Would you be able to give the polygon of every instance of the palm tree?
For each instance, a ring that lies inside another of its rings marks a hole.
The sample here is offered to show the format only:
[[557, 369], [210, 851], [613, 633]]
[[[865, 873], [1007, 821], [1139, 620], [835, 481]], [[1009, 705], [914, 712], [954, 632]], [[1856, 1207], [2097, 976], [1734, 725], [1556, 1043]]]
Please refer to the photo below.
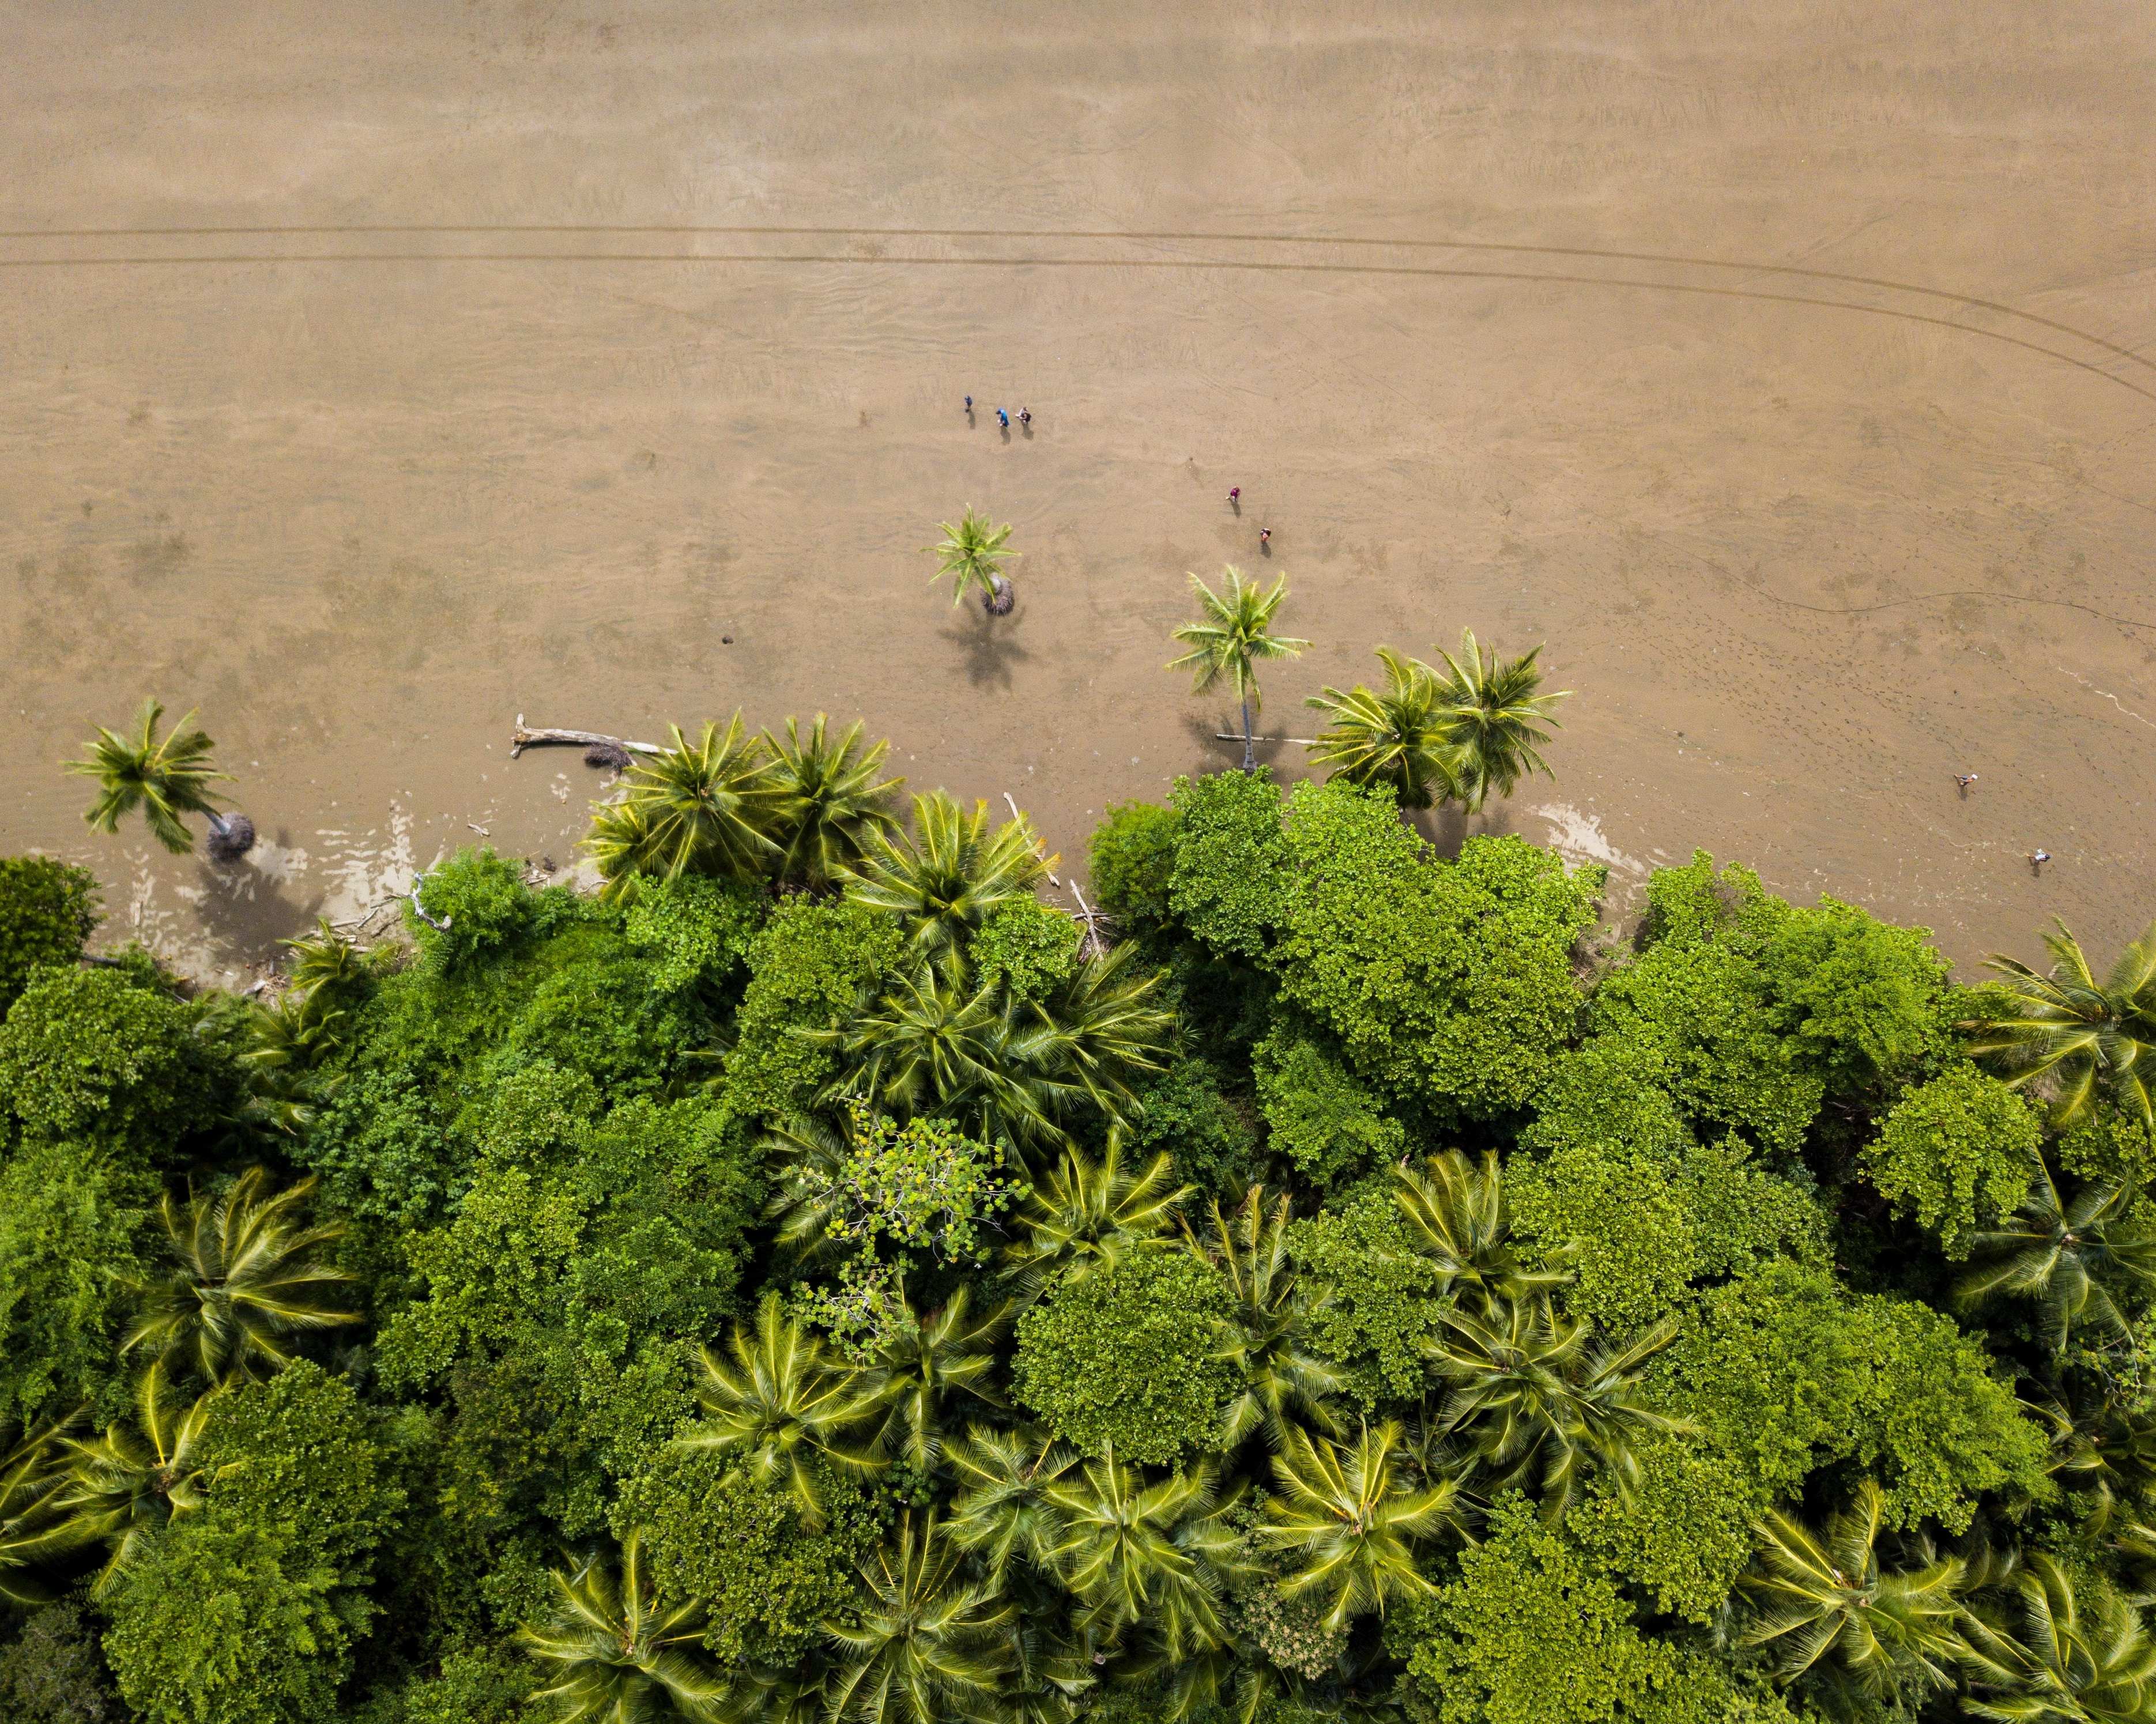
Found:
[[940, 1455], [945, 1398], [960, 1391], [992, 1405], [1001, 1401], [993, 1385], [996, 1342], [1009, 1323], [1006, 1306], [976, 1316], [969, 1311], [969, 1291], [962, 1285], [944, 1305], [925, 1317], [915, 1316], [910, 1304], [865, 1373], [868, 1386], [889, 1408], [900, 1457], [925, 1472]]
[[918, 1525], [911, 1512], [901, 1516], [896, 1547], [886, 1542], [862, 1561], [853, 1621], [827, 1619], [823, 1629], [844, 1660], [831, 1678], [829, 1706], [830, 1718], [865, 1724], [943, 1724], [946, 1720], [993, 1714], [998, 1678], [1011, 1661], [1004, 1629], [1015, 1620], [1016, 1605], [996, 1599], [988, 1587], [958, 1580], [959, 1557], [938, 1534], [937, 1519], [932, 1510]]
[[201, 1506], [205, 1480], [196, 1457], [217, 1390], [184, 1404], [171, 1395], [162, 1363], [153, 1361], [136, 1385], [136, 1415], [133, 1427], [116, 1421], [97, 1437], [64, 1441], [67, 1475], [49, 1500], [55, 1542], [63, 1546], [104, 1545], [110, 1553], [91, 1588], [92, 1597], [105, 1598], [134, 1570], [151, 1540], [170, 1520]]
[[1225, 1638], [1219, 1611], [1222, 1573], [1235, 1565], [1240, 1541], [1224, 1522], [1209, 1462], [1147, 1484], [1135, 1470], [1116, 1461], [1111, 1447], [1047, 1490], [1046, 1499], [1063, 1526], [1053, 1557], [1065, 1584], [1083, 1605], [1076, 1620], [1081, 1630], [1112, 1640], [1133, 1624], [1143, 1624], [1157, 1637], [1171, 1661], [1221, 1644]]
[[752, 1665], [735, 1669], [719, 1713], [721, 1724], [827, 1724], [827, 1674], [818, 1660], [808, 1660], [800, 1665], [782, 1669]]
[[2049, 1166], [2040, 1159], [2029, 1194], [2017, 1210], [1995, 1227], [1969, 1236], [1972, 1270], [1956, 1285], [1957, 1300], [1971, 1307], [1999, 1293], [2034, 1299], [2041, 1334], [2056, 1357], [2076, 1326], [2113, 1338], [2128, 1335], [2131, 1329], [2115, 1294], [2146, 1293], [2156, 1285], [2156, 1238], [2134, 1214], [2138, 1186], [2091, 1182], [2068, 1203]]
[[1451, 1307], [1441, 1314], [1449, 1335], [1431, 1346], [1433, 1367], [1452, 1386], [1439, 1421], [1441, 1429], [1465, 1434], [1471, 1453], [1497, 1475], [1492, 1490], [1525, 1483], [1539, 1465], [1543, 1513], [1553, 1521], [1563, 1518], [1590, 1465], [1609, 1471], [1621, 1491], [1629, 1494], [1638, 1480], [1637, 1439], [1651, 1433], [1686, 1431], [1685, 1421], [1651, 1408], [1642, 1398], [1641, 1380], [1647, 1362], [1676, 1338], [1676, 1326], [1669, 1321], [1646, 1329], [1620, 1348], [1594, 1341], [1586, 1322], [1559, 1315], [1546, 1296], [1506, 1299], [1485, 1315]]
[[290, 988], [308, 994], [326, 991], [346, 992], [365, 983], [369, 973], [366, 959], [356, 943], [338, 931], [325, 916], [318, 916], [316, 932], [282, 942], [292, 955], [290, 967]]
[[2004, 954], [1993, 954], [1986, 966], [2009, 978], [1977, 993], [1978, 1013], [1961, 1025], [1969, 1053], [1997, 1068], [2012, 1087], [2041, 1082], [2053, 1090], [2052, 1123], [2062, 1127], [2087, 1120], [2100, 1096], [2108, 1095], [2150, 1130], [2156, 1131], [2148, 1085], [2156, 1052], [2156, 923], [2125, 949], [2102, 983], [2097, 981], [2085, 954], [2063, 921], [2055, 919], [2056, 931], [2041, 936], [2054, 963], [2045, 975]]
[[1403, 808], [1428, 808], [1435, 802], [1460, 799], [1465, 791], [1455, 762], [1451, 723], [1440, 696], [1438, 681], [1427, 665], [1381, 647], [1376, 650], [1387, 674], [1386, 689], [1380, 693], [1359, 684], [1347, 694], [1328, 685], [1322, 695], [1309, 697], [1306, 705], [1332, 715], [1311, 754], [1312, 762], [1358, 785], [1389, 784]]
[[1875, 1701], [1887, 1701], [1947, 1686], [1947, 1665], [1964, 1653], [1957, 1629], [1969, 1571], [1959, 1558], [1935, 1559], [1925, 1550], [1917, 1568], [1895, 1570], [1881, 1564], [1877, 1547], [1884, 1512], [1884, 1496], [1875, 1481], [1866, 1480], [1847, 1506], [1830, 1516], [1823, 1532], [1815, 1533], [1789, 1515], [1771, 1511], [1754, 1527], [1760, 1545], [1754, 1565], [1738, 1583], [1748, 1606], [1738, 1638], [1741, 1645], [1772, 1648], [1778, 1680], [1788, 1683], [1833, 1660], [1821, 1673], [1828, 1680], [1844, 1680]]
[[1257, 661], [1295, 657], [1311, 643], [1300, 639], [1273, 636], [1269, 632], [1275, 613], [1286, 594], [1284, 574], [1268, 590], [1246, 582], [1240, 571], [1230, 565], [1224, 569], [1225, 588], [1217, 594], [1193, 572], [1188, 577], [1199, 597], [1202, 620], [1177, 627], [1172, 637], [1192, 649], [1170, 662], [1167, 668], [1194, 670], [1194, 691], [1204, 693], [1225, 677], [1240, 701], [1245, 748], [1243, 770], [1255, 771], [1254, 715], [1261, 697], [1254, 668]]
[[911, 948], [921, 957], [937, 958], [949, 954], [998, 907], [1030, 895], [1047, 870], [1031, 823], [1021, 815], [990, 832], [987, 803], [978, 800], [968, 814], [947, 793], [940, 790], [912, 798], [916, 836], [877, 831], [847, 885], [850, 897], [900, 916]]
[[2076, 1384], [2056, 1399], [2020, 1404], [2050, 1431], [2051, 1447], [2046, 1473], [2077, 1491], [2082, 1521], [2089, 1531], [2102, 1536], [2128, 1522], [2128, 1537], [2136, 1537], [2131, 1527], [2156, 1504], [2156, 1419], [2133, 1398], [2107, 1386], [2092, 1389]]
[[968, 505], [957, 523], [937, 523], [945, 536], [938, 545], [928, 548], [939, 557], [939, 569], [931, 581], [949, 577], [954, 578], [954, 608], [963, 602], [968, 592], [978, 587], [985, 612], [991, 616], [1007, 615], [1014, 605], [1014, 590], [999, 565], [1019, 554], [1005, 547], [1012, 529], [1009, 524], [998, 527]]
[[836, 1246], [830, 1224], [843, 1214], [846, 1200], [845, 1169], [850, 1146], [844, 1133], [820, 1118], [800, 1114], [784, 1119], [766, 1133], [757, 1148], [762, 1164], [778, 1169], [765, 1213], [776, 1225], [776, 1241], [785, 1253], [810, 1262], [829, 1255]]
[[332, 987], [301, 988], [295, 983], [272, 1002], [247, 1001], [244, 1018], [245, 1042], [236, 1057], [250, 1078], [248, 1117], [286, 1136], [297, 1136], [314, 1118], [317, 1103], [338, 1084], [338, 1078], [318, 1071], [321, 1064], [342, 1045], [350, 1013], [336, 1003], [341, 993]]
[[2014, 1583], [2020, 1625], [2010, 1626], [2005, 1611], [1979, 1606], [1964, 1615], [1960, 1660], [1973, 1686], [1985, 1692], [1964, 1698], [1964, 1709], [1974, 1716], [2011, 1724], [2148, 1724], [2156, 1720], [2156, 1645], [2133, 1605], [2107, 1588], [2098, 1588], [2090, 1617], [2085, 1619], [2072, 1575], [2048, 1553], [2036, 1552]]
[[1271, 1464], [1281, 1492], [1265, 1505], [1269, 1521], [1260, 1535], [1278, 1548], [1298, 1553], [1301, 1566], [1279, 1588], [1284, 1597], [1314, 1595], [1327, 1607], [1323, 1625], [1337, 1631], [1353, 1616], [1378, 1611], [1396, 1598], [1430, 1594], [1435, 1591], [1417, 1570], [1412, 1547], [1449, 1530], [1457, 1513], [1460, 1484], [1451, 1478], [1418, 1488], [1410, 1482], [1401, 1427], [1388, 1420], [1373, 1430], [1365, 1425], [1357, 1443], [1344, 1447], [1294, 1428]]
[[195, 724], [192, 710], [160, 741], [156, 733], [165, 709], [155, 699], [146, 699], [138, 711], [131, 733], [125, 737], [100, 726], [85, 758], [65, 763], [69, 773], [99, 779], [102, 793], [84, 817], [95, 831], [116, 833], [122, 818], [140, 809], [155, 839], [173, 854], [192, 849], [193, 836], [180, 816], [201, 813], [210, 828], [209, 852], [215, 860], [234, 859], [251, 847], [254, 839], [254, 824], [243, 813], [223, 814], [208, 786], [231, 777], [209, 764], [213, 743]]
[[1507, 797], [1522, 776], [1551, 772], [1537, 750], [1559, 726], [1548, 714], [1557, 702], [1568, 696], [1570, 690], [1543, 692], [1537, 646], [1514, 660], [1486, 658], [1471, 630], [1465, 630], [1460, 659], [1440, 650], [1446, 669], [1442, 675], [1432, 670], [1450, 740], [1457, 752], [1456, 768], [1460, 784], [1460, 800], [1470, 813], [1479, 810], [1491, 790]]
[[639, 757], [624, 777], [620, 800], [613, 811], [602, 808], [585, 843], [607, 882], [606, 895], [619, 899], [632, 892], [639, 876], [673, 879], [690, 872], [733, 877], [760, 876], [780, 856], [780, 849], [769, 834], [779, 820], [784, 794], [764, 757], [762, 739], [747, 736], [738, 711], [724, 730], [707, 723], [697, 741], [690, 742], [678, 726], [671, 726], [672, 747], [659, 753]]
[[1021, 1603], [1017, 1619], [1005, 1631], [1009, 1657], [993, 1714], [998, 1724], [1075, 1724], [1083, 1696], [1098, 1682], [1087, 1644], [1068, 1637], [1052, 1620], [1045, 1622], [1029, 1614]]
[[992, 1588], [1001, 1593], [1014, 1562], [1022, 1561], [1036, 1571], [1049, 1571], [1065, 1528], [1048, 1494], [1077, 1461], [1077, 1455], [1047, 1432], [987, 1428], [976, 1424], [944, 1450], [943, 1460], [956, 1484], [948, 1518], [942, 1533], [955, 1546], [982, 1558]]
[[1051, 1110], [1066, 1118], [1087, 1106], [1113, 1126], [1125, 1124], [1141, 1110], [1130, 1080], [1139, 1075], [1158, 1072], [1174, 1035], [1175, 1013], [1160, 999], [1163, 972], [1136, 970], [1137, 949], [1126, 944], [1087, 958], [1046, 998], [1029, 1003], [1029, 1020], [1015, 1034], [1013, 1053], [1049, 1085]]
[[896, 824], [885, 802], [905, 781], [879, 777], [890, 748], [883, 740], [863, 749], [864, 726], [857, 721], [834, 739], [827, 735], [827, 716], [819, 712], [805, 739], [789, 716], [783, 741], [766, 732], [762, 743], [771, 757], [773, 784], [778, 798], [773, 837], [782, 850], [776, 870], [781, 879], [820, 889], [834, 885], [859, 860], [871, 838]]
[[1529, 1269], [1519, 1262], [1509, 1242], [1509, 1218], [1504, 1195], [1502, 1170], [1495, 1155], [1486, 1152], [1478, 1166], [1457, 1150], [1426, 1157], [1419, 1167], [1404, 1158], [1392, 1169], [1392, 1193], [1412, 1248], [1441, 1272], [1447, 1289], [1474, 1311], [1487, 1315], [1500, 1301], [1516, 1301], [1561, 1285], [1567, 1276], [1561, 1271]]
[[1342, 1373], [1302, 1347], [1303, 1311], [1287, 1244], [1291, 1200], [1284, 1193], [1270, 1209], [1263, 1203], [1263, 1187], [1253, 1184], [1232, 1216], [1224, 1216], [1216, 1198], [1209, 1205], [1212, 1228], [1202, 1240], [1184, 1229], [1192, 1252], [1220, 1269], [1236, 1298], [1239, 1320], [1233, 1332], [1233, 1353], [1245, 1381], [1226, 1414], [1221, 1440], [1223, 1449], [1230, 1449], [1260, 1428], [1276, 1451], [1288, 1439], [1288, 1418], [1294, 1414], [1329, 1432], [1335, 1424], [1325, 1402], [1342, 1386]]
[[701, 1607], [692, 1603], [666, 1609], [642, 1568], [639, 1536], [633, 1531], [621, 1545], [619, 1578], [596, 1556], [570, 1573], [554, 1573], [556, 1609], [548, 1622], [521, 1626], [515, 1637], [552, 1680], [533, 1700], [552, 1706], [552, 1716], [570, 1724], [653, 1724], [666, 1720], [716, 1724], [729, 1686], [687, 1649], [700, 1642], [703, 1628]]
[[704, 1383], [699, 1396], [708, 1419], [702, 1427], [680, 1439], [685, 1445], [740, 1455], [753, 1475], [769, 1482], [787, 1481], [807, 1520], [820, 1525], [824, 1507], [812, 1460], [820, 1459], [857, 1471], [872, 1470], [884, 1464], [872, 1441], [884, 1412], [870, 1387], [786, 1314], [775, 1292], [762, 1300], [753, 1331], [735, 1324], [724, 1362], [706, 1348], [702, 1356]]
[[1072, 1281], [1131, 1251], [1173, 1249], [1170, 1235], [1179, 1205], [1195, 1188], [1175, 1183], [1173, 1158], [1166, 1151], [1156, 1153], [1141, 1170], [1126, 1171], [1122, 1161], [1123, 1134], [1111, 1128], [1099, 1161], [1075, 1148], [1065, 1149], [1055, 1170], [1029, 1189], [1014, 1219], [1019, 1236], [1004, 1249], [1005, 1261], [1026, 1290], [1037, 1292], [1056, 1273]]
[[207, 1385], [251, 1378], [290, 1362], [293, 1337], [359, 1321], [356, 1315], [327, 1301], [330, 1294], [357, 1277], [321, 1260], [320, 1251], [345, 1235], [341, 1223], [302, 1226], [297, 1218], [316, 1187], [311, 1177], [271, 1196], [265, 1170], [253, 1167], [216, 1198], [196, 1194], [182, 1205], [167, 1192], [159, 1208], [172, 1265], [167, 1274], [141, 1287], [142, 1311], [122, 1343], [122, 1352], [146, 1347], [171, 1372], [194, 1371]]
[[55, 1537], [51, 1504], [56, 1490], [65, 1481], [54, 1427], [49, 1426], [29, 1434], [0, 1460], [0, 1603], [23, 1606], [41, 1603], [49, 1596], [30, 1577], [28, 1571], [67, 1542]]

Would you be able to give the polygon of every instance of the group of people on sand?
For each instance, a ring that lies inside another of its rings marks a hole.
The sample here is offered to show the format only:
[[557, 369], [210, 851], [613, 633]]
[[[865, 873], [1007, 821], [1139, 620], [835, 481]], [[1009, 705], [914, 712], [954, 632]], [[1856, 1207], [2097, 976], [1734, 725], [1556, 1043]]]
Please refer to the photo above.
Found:
[[[2043, 865], [2053, 859], [2050, 852], [2040, 847], [2030, 853], [2028, 859], [2034, 875], [2040, 878]], [[1971, 787], [1979, 782], [1977, 773], [1958, 773], [1953, 774], [1960, 797], [1966, 801]]]
[[[998, 407], [995, 411], [1001, 428], [1007, 432], [1013, 423], [1013, 417], [1004, 408]], [[1029, 410], [1022, 406], [1015, 417], [1021, 427], [1029, 427], [1032, 420]], [[974, 398], [968, 394], [964, 397], [964, 409], [970, 423], [974, 413]]]

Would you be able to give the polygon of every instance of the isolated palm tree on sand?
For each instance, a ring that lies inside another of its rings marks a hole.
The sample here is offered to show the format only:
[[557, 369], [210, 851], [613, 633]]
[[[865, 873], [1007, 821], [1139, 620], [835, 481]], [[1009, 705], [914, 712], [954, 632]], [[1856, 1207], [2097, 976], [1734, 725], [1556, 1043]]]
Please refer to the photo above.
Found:
[[208, 852], [215, 861], [234, 860], [251, 848], [256, 837], [253, 823], [242, 813], [223, 813], [208, 786], [232, 777], [211, 765], [212, 740], [194, 724], [193, 711], [183, 716], [161, 741], [156, 733], [165, 709], [155, 699], [145, 699], [126, 736], [100, 726], [85, 758], [65, 763], [69, 773], [98, 779], [102, 793], [84, 818], [95, 831], [116, 833], [122, 818], [140, 809], [157, 841], [172, 854], [187, 854], [193, 849], [193, 835], [180, 817], [201, 813], [209, 826]]
[[1204, 613], [1200, 620], [1176, 628], [1172, 637], [1192, 649], [1168, 663], [1168, 669], [1192, 669], [1194, 692], [1204, 693], [1224, 678], [1229, 682], [1240, 703], [1245, 746], [1243, 770], [1255, 771], [1254, 716], [1261, 696], [1254, 667], [1258, 661], [1295, 657], [1311, 644], [1306, 640], [1270, 634], [1273, 618], [1287, 591], [1284, 575], [1268, 589], [1246, 582], [1239, 569], [1227, 566], [1224, 588], [1217, 593], [1194, 572], [1188, 576]]
[[1460, 782], [1458, 799], [1471, 813], [1479, 809], [1491, 792], [1507, 797], [1522, 777], [1537, 772], [1552, 776], [1538, 750], [1558, 726], [1549, 711], [1571, 691], [1543, 691], [1538, 646], [1510, 661], [1485, 654], [1472, 630], [1464, 630], [1460, 657], [1440, 651], [1446, 669], [1440, 674], [1431, 669], [1445, 724], [1456, 752], [1455, 766]]
[[941, 543], [927, 548], [939, 557], [939, 568], [932, 581], [948, 577], [954, 578], [954, 608], [969, 591], [978, 588], [985, 613], [991, 616], [1006, 616], [1014, 606], [1014, 589], [999, 564], [1020, 554], [1005, 547], [1012, 529], [1009, 523], [998, 527], [968, 505], [957, 522], [937, 523], [945, 536]]
[[1452, 726], [1437, 680], [1428, 666], [1382, 646], [1376, 650], [1388, 677], [1382, 692], [1359, 684], [1346, 693], [1329, 685], [1305, 703], [1331, 716], [1310, 756], [1314, 763], [1332, 768], [1332, 774], [1359, 785], [1389, 784], [1403, 808], [1428, 808], [1436, 801], [1458, 800], [1465, 789], [1457, 766]]

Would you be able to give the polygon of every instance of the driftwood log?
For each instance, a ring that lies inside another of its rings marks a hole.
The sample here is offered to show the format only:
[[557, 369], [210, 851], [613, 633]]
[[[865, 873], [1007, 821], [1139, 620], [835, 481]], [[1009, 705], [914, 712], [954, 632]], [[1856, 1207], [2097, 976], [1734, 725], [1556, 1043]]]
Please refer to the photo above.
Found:
[[[1307, 747], [1317, 746], [1319, 739], [1280, 736], [1254, 736], [1248, 740], [1254, 743], [1288, 743]], [[1241, 732], [1215, 732], [1216, 739], [1240, 742], [1245, 741]]]
[[[1063, 883], [1054, 871], [1054, 864], [1059, 858], [1047, 851], [1045, 844], [1035, 833], [1035, 853], [1051, 883], [1060, 890]], [[1011, 793], [1007, 791], [1003, 794], [1015, 821], [1024, 823], [1030, 828], [1030, 823], [1020, 809]]]
[[629, 752], [655, 755], [665, 752], [659, 745], [582, 730], [526, 726], [522, 715], [519, 713], [512, 736], [511, 758], [516, 758], [526, 747], [550, 745], [562, 745], [612, 749]]

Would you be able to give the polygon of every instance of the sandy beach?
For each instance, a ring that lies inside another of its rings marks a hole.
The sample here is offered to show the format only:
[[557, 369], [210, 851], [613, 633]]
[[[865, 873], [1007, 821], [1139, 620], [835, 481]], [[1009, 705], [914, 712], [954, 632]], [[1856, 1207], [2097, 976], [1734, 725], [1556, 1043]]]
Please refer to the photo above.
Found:
[[[8, 3], [0, 141], [0, 642], [13, 743], [0, 762], [0, 849], [50, 849], [97, 870], [117, 938], [229, 977], [321, 912], [350, 916], [461, 842], [567, 865], [602, 776], [561, 750], [507, 758], [515, 718], [648, 738], [726, 714], [864, 716], [914, 786], [1023, 803], [1069, 859], [1105, 805], [1233, 761], [1228, 707], [1163, 670], [1192, 569], [1288, 575], [1281, 627], [1315, 644], [1265, 681], [1267, 733], [1312, 735], [1306, 695], [1376, 674], [1372, 648], [1537, 642], [1567, 702], [1555, 772], [1481, 821], [1609, 863], [1620, 911], [1650, 867], [1705, 846], [1803, 900], [1824, 891], [1934, 929], [1957, 962], [2034, 945], [2053, 913], [2106, 956], [2156, 914], [2149, 786], [2156, 746], [2156, 28], [2131, 4], [1332, 3], [1324, 7], [404, 3], [313, 7], [128, 0], [100, 10]], [[264, 839], [234, 870], [90, 834], [59, 762], [148, 693], [200, 714]], [[993, 623], [931, 588], [935, 524], [970, 503], [1013, 523], [1018, 610]]]

